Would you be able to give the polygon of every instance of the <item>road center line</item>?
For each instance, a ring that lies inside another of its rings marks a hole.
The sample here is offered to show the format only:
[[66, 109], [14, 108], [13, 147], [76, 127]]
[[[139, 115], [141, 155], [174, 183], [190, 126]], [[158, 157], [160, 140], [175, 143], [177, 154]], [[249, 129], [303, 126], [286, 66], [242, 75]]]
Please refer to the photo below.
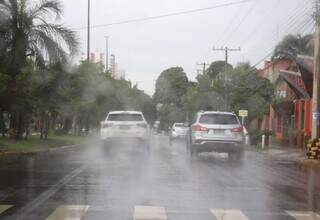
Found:
[[287, 214], [293, 217], [297, 220], [320, 220], [320, 215], [314, 212], [308, 211], [286, 211]]
[[4, 212], [8, 209], [14, 206], [12, 205], [0, 205], [0, 214]]
[[24, 217], [30, 213], [32, 213], [35, 209], [41, 205], [57, 192], [65, 185], [82, 172], [87, 166], [82, 166], [74, 170], [48, 189], [42, 193], [37, 197], [29, 203], [18, 210], [12, 217], [12, 219], [24, 219]]
[[236, 209], [210, 209], [211, 213], [218, 219], [216, 220], [249, 220], [249, 218], [243, 214], [240, 210]]
[[49, 220], [72, 220], [78, 220], [82, 219], [82, 218], [88, 210], [89, 208], [89, 206], [76, 205], [63, 205], [65, 206], [60, 206], [46, 219]]
[[166, 212], [164, 207], [146, 206], [135, 206], [134, 213], [134, 220], [167, 220], [167, 217]]

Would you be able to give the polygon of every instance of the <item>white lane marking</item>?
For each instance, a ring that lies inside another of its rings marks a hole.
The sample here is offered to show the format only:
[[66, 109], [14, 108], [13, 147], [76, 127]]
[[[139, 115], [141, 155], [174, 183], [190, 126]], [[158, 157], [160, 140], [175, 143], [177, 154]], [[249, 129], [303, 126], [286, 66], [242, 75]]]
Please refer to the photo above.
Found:
[[30, 202], [25, 206], [19, 209], [12, 217], [12, 219], [22, 220], [26, 217], [25, 216], [31, 213], [37, 208], [50, 198], [52, 196], [56, 193], [65, 185], [82, 172], [88, 167], [84, 165], [78, 168], [77, 168], [70, 173], [65, 176], [55, 184], [52, 186], [47, 190], [40, 194], [40, 195]]
[[0, 205], [0, 214], [4, 212], [8, 209], [14, 206], [12, 205]]
[[240, 210], [236, 209], [210, 209], [211, 213], [215, 216], [217, 220], [249, 220], [249, 218], [243, 214]]
[[63, 205], [65, 206], [60, 206], [46, 219], [49, 220], [80, 220], [85, 214], [89, 208], [89, 206], [75, 205]]
[[314, 212], [308, 211], [286, 211], [286, 213], [292, 217], [293, 217], [298, 220], [320, 220], [320, 215]]
[[135, 206], [134, 213], [134, 220], [167, 220], [167, 217], [166, 212], [164, 207], [148, 206]]

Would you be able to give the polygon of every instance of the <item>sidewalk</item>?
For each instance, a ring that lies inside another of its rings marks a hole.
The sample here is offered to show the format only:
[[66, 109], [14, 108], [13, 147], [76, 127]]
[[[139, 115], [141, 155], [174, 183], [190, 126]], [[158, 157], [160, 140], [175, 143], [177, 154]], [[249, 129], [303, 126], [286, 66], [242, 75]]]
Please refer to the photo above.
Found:
[[270, 146], [262, 150], [262, 153], [273, 158], [277, 160], [292, 161], [302, 165], [313, 165], [320, 166], [320, 161], [307, 159], [306, 153], [305, 149], [290, 147], [274, 146]]

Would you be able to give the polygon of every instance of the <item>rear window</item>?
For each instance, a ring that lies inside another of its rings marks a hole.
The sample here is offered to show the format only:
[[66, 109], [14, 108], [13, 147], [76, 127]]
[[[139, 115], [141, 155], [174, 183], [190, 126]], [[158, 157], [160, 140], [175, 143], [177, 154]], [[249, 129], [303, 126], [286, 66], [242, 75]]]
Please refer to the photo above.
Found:
[[141, 114], [109, 114], [108, 119], [107, 117], [107, 121], [144, 121], [144, 120]]
[[199, 122], [202, 124], [211, 124], [228, 125], [239, 124], [239, 123], [236, 116], [232, 115], [220, 114], [205, 114], [201, 116]]

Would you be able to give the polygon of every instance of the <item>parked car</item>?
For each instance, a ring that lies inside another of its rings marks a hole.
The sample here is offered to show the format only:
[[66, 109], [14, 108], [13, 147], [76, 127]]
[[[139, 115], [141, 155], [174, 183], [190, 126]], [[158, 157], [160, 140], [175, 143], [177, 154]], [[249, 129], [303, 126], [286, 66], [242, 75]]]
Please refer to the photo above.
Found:
[[148, 124], [145, 119], [143, 113], [138, 111], [113, 111], [108, 114], [105, 121], [101, 122], [101, 130], [100, 132], [102, 141], [105, 141], [117, 139], [135, 139], [144, 142], [147, 147], [149, 145], [150, 129]]
[[187, 144], [189, 152], [193, 156], [200, 152], [224, 152], [229, 153], [229, 156], [241, 156], [243, 152], [244, 136], [243, 126], [241, 124], [236, 114], [229, 112], [208, 111], [206, 112], [198, 112], [194, 122], [191, 126], [187, 139]]
[[181, 123], [174, 123], [172, 127], [170, 129], [170, 140], [177, 139], [185, 138], [188, 132], [188, 126], [185, 125], [187, 124]]

